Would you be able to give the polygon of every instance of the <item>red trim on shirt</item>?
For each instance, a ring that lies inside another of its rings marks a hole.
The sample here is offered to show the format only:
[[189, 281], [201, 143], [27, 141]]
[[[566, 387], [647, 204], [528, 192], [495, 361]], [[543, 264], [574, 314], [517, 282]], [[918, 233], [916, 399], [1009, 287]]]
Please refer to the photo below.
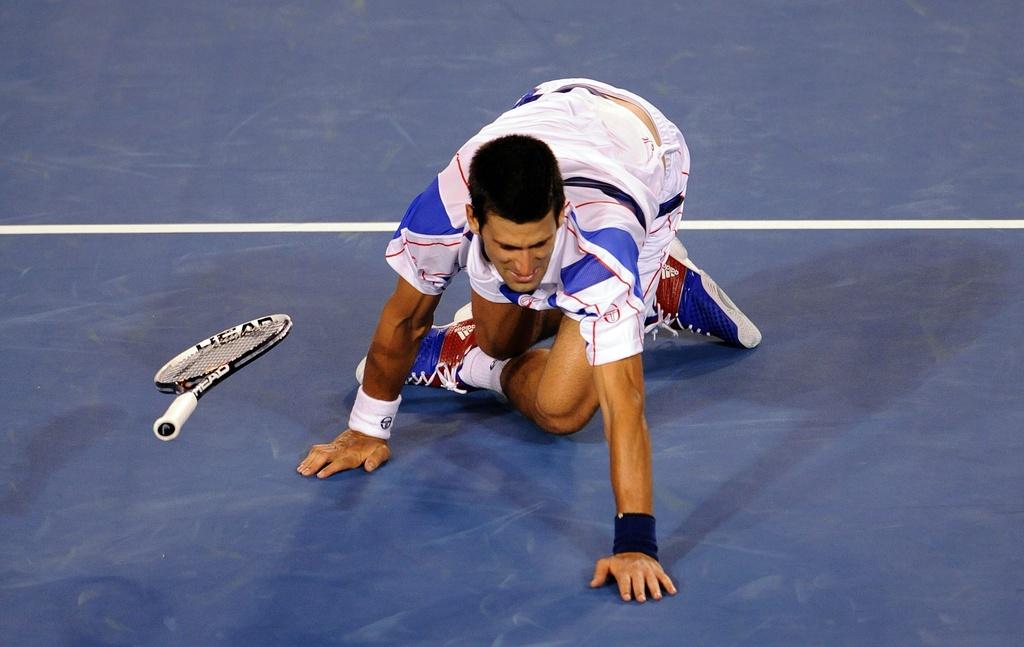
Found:
[[621, 206], [621, 203], [615, 201], [605, 200], [595, 200], [576, 204], [575, 207], [577, 208], [594, 204], [609, 204], [619, 206]]
[[648, 238], [662, 229], [671, 224], [671, 218], [665, 217], [660, 225], [656, 229], [651, 231], [648, 235]]
[[460, 155], [456, 152], [455, 160], [462, 179], [468, 189], [468, 181], [462, 167]]
[[660, 266], [664, 264], [664, 257], [663, 257], [658, 269], [653, 273], [652, 278], [648, 285], [644, 291], [644, 297], [645, 301], [648, 294], [656, 279], [660, 276], [661, 270]]
[[577, 301], [584, 306], [588, 308], [594, 308], [596, 311], [596, 305], [585, 302], [580, 299], [572, 293], [567, 292], [563, 292], [564, 295]]
[[418, 246], [457, 246], [461, 245], [463, 241], [459, 239], [459, 241], [450, 242], [450, 243], [439, 242], [423, 243], [412, 241], [406, 241], [407, 244]]
[[407, 245], [422, 246], [422, 247], [437, 246], [444, 246], [448, 247], [461, 245], [463, 241], [461, 240], [449, 243], [440, 242], [422, 243], [413, 241], [403, 240], [402, 247], [397, 251], [393, 253], [385, 255], [385, 258], [390, 258], [398, 255], [404, 252]]

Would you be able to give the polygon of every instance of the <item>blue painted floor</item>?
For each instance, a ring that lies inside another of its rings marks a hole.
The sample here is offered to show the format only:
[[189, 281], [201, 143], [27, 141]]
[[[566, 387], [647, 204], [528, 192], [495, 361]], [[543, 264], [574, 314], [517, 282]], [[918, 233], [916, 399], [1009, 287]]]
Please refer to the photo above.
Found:
[[[293, 471], [309, 446], [336, 435], [354, 396], [353, 374], [394, 277], [381, 258], [388, 234], [220, 234], [0, 236], [0, 413], [0, 643], [7, 645], [182, 645], [381, 644], [1012, 645], [1024, 641], [1024, 412], [1021, 332], [1024, 233], [1017, 231], [693, 231], [683, 235], [691, 253], [761, 327], [766, 342], [751, 353], [692, 337], [660, 338], [645, 353], [662, 562], [681, 586], [678, 597], [640, 606], [586, 586], [595, 560], [610, 549], [613, 507], [599, 420], [571, 438], [548, 438], [490, 396], [407, 388], [392, 462], [376, 474], [349, 473], [319, 483]], [[684, 128], [695, 160], [687, 211], [691, 219], [1023, 218], [1021, 7], [1014, 3], [753, 2], [666, 8], [657, 3], [309, 3], [286, 5], [8, 3], [0, 11], [0, 224], [312, 221], [394, 221], [459, 144], [537, 81], [573, 74], [601, 77], [647, 95]], [[210, 393], [175, 443], [158, 443], [149, 427], [170, 400], [151, 385], [154, 372], [171, 356], [206, 334], [269, 311], [292, 314], [295, 330], [281, 346]], [[445, 318], [466, 300], [468, 285], [459, 280], [438, 317]]]

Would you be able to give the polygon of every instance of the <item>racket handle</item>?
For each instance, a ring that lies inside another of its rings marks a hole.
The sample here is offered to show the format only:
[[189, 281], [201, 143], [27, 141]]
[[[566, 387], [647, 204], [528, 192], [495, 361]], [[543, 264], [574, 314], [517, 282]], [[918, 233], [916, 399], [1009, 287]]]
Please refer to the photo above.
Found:
[[161, 440], [168, 441], [175, 439], [183, 426], [197, 406], [197, 397], [191, 392], [185, 392], [177, 397], [168, 408], [163, 416], [155, 421], [153, 427], [154, 434]]

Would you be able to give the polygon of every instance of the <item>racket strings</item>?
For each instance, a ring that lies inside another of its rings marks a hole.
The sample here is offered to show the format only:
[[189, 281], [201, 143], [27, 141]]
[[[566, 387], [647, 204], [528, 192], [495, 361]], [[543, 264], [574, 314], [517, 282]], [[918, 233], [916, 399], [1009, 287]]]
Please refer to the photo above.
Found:
[[169, 365], [157, 376], [156, 381], [164, 383], [187, 383], [207, 375], [227, 364], [237, 361], [274, 339], [286, 326], [287, 322], [274, 322], [258, 328], [247, 330], [231, 340], [206, 346], [195, 353]]

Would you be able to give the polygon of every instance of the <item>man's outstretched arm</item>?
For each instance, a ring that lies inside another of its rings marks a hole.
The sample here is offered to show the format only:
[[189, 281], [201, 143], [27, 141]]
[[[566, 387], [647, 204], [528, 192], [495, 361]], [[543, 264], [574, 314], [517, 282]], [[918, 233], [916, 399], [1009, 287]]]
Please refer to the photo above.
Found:
[[604, 422], [605, 433], [609, 447], [611, 484], [615, 496], [617, 516], [614, 554], [597, 561], [591, 587], [603, 586], [610, 575], [615, 578], [622, 598], [627, 601], [633, 599], [644, 603], [648, 590], [653, 598], [661, 599], [663, 590], [676, 594], [676, 588], [657, 560], [657, 547], [654, 533], [651, 447], [644, 411], [644, 390], [642, 361], [639, 355], [594, 367], [594, 378]]
[[[403, 279], [399, 277], [395, 290], [383, 307], [367, 356], [362, 388], [365, 394], [378, 401], [392, 401], [396, 400], [415, 359], [419, 344], [431, 327], [434, 312], [441, 296], [422, 294]], [[327, 477], [337, 472], [362, 466], [369, 473], [391, 458], [387, 440], [373, 437], [347, 428], [331, 443], [313, 446], [304, 460], [299, 464], [297, 471], [304, 476]]]

